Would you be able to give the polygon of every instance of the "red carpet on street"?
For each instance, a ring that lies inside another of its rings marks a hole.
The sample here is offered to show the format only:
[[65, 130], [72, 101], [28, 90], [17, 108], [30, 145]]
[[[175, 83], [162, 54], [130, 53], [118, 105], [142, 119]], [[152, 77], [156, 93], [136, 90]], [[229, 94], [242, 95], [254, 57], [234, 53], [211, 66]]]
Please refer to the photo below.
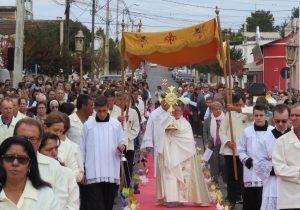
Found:
[[[155, 186], [155, 178], [153, 172], [154, 172], [153, 167], [154, 169], [153, 159], [152, 155], [149, 155], [147, 159], [147, 166], [148, 168], [149, 166], [150, 172], [147, 177], [149, 181], [149, 182], [144, 185], [140, 183], [140, 192], [142, 192], [138, 195], [136, 195], [136, 197], [140, 204], [140, 209], [143, 210], [148, 210], [165, 209], [169, 209], [165, 206], [159, 205], [161, 206], [156, 205]], [[193, 210], [197, 209], [204, 210], [214, 210], [216, 209], [215, 205], [211, 205], [210, 207], [189, 206], [184, 206], [179, 208], [175, 208], [173, 209], [179, 210], [183, 209], [184, 210]]]

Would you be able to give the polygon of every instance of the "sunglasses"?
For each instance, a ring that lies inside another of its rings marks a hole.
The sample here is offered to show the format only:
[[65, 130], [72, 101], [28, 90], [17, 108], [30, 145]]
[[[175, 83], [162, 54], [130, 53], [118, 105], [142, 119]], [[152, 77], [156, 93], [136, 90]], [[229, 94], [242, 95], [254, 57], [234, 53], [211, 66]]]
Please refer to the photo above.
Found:
[[13, 163], [15, 159], [16, 160], [19, 161], [17, 162], [23, 165], [25, 165], [29, 163], [31, 159], [29, 157], [21, 155], [3, 155], [2, 158], [5, 162], [9, 163]]
[[277, 124], [281, 122], [282, 123], [287, 123], [288, 120], [284, 119], [284, 120], [277, 119], [279, 120], [275, 120], [273, 121]]

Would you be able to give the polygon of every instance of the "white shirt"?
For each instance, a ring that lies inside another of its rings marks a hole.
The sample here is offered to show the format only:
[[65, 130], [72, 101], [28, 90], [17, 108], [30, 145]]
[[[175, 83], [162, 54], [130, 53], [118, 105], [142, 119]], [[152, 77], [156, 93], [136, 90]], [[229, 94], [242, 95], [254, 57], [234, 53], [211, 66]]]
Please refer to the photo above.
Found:
[[[231, 112], [232, 120], [233, 136], [233, 140], [237, 146], [245, 128], [251, 125], [253, 121], [252, 120], [249, 116], [233, 111]], [[225, 144], [231, 140], [230, 128], [229, 121], [229, 115], [227, 111], [226, 116], [222, 122], [221, 123], [219, 133], [221, 141], [221, 142], [220, 154], [227, 155], [232, 155], [232, 150], [228, 147]], [[236, 156], [238, 156], [238, 151], [236, 151]]]
[[19, 111], [18, 112], [16, 117], [15, 117], [17, 121], [17, 122], [22, 119], [27, 117], [27, 116], [23, 114]]
[[9, 199], [7, 197], [4, 190], [1, 191], [0, 196], [0, 210], [62, 210], [59, 205], [52, 189], [48, 187], [44, 187], [39, 189], [35, 189], [32, 185], [31, 180], [27, 179], [24, 190], [16, 206], [16, 204], [15, 204]]
[[79, 145], [80, 145], [81, 132], [83, 127], [83, 124], [79, 118], [77, 114], [78, 113], [74, 113], [69, 116], [70, 122], [70, 129], [67, 131], [66, 136], [73, 142]]
[[108, 110], [108, 111], [110, 115], [110, 117], [117, 119], [118, 119], [119, 115], [120, 117], [122, 113], [121, 111], [121, 107], [120, 109], [117, 105], [114, 105], [112, 110]]
[[205, 110], [204, 120], [205, 120], [209, 117], [210, 113], [211, 113], [210, 108], [207, 107], [206, 112]]
[[141, 117], [144, 116], [144, 111], [145, 107], [144, 102], [142, 99], [138, 98], [138, 103], [136, 103], [136, 106], [140, 112], [140, 115]]
[[126, 132], [126, 136], [128, 139], [128, 143], [127, 150], [134, 150], [134, 139], [138, 136], [140, 129], [139, 119], [138, 114], [135, 109], [129, 108], [128, 117], [128, 121], [126, 122], [127, 128]]
[[66, 167], [62, 167], [63, 171], [62, 173], [63, 173], [66, 179], [66, 184], [68, 188], [68, 199], [66, 200], [66, 204], [64, 210], [79, 210], [80, 206], [79, 193], [79, 188], [75, 178], [74, 174], [70, 169]]
[[65, 203], [68, 198], [68, 190], [66, 184], [65, 185], [66, 182], [62, 167], [57, 161], [51, 158], [39, 153], [37, 153], [37, 158], [40, 175], [42, 179], [50, 184], [51, 184], [52, 188], [59, 203], [61, 207], [65, 206]]
[[76, 178], [77, 182], [79, 182], [82, 180], [84, 173], [84, 171], [81, 157], [79, 145], [71, 141], [66, 137], [64, 141], [62, 140], [61, 139], [61, 143], [58, 149], [58, 157], [59, 161], [63, 163], [66, 167], [70, 168], [74, 174], [74, 175]]
[[120, 177], [120, 154], [117, 148], [118, 144], [125, 144], [125, 141], [122, 127], [120, 122], [115, 119], [111, 117], [108, 122], [96, 122], [96, 118], [91, 118], [84, 124], [81, 137], [80, 148], [88, 182], [88, 184], [102, 182], [119, 183]]
[[2, 117], [2, 115], [0, 115], [0, 144], [6, 139], [13, 136], [13, 132], [16, 124], [17, 123], [17, 119], [14, 117], [13, 117], [11, 122], [8, 128], [7, 125], [3, 124]]
[[278, 181], [276, 176], [271, 176], [270, 173], [271, 172], [273, 167], [272, 160], [272, 154], [275, 143], [277, 140], [272, 131], [268, 131], [261, 140], [258, 147], [260, 148], [257, 152], [257, 161], [254, 165], [254, 169], [256, 173], [260, 178], [263, 182], [263, 194], [261, 210], [267, 210], [271, 208], [269, 207], [273, 207], [272, 209], [276, 210], [278, 209], [277, 205], [278, 201], [278, 185], [277, 183]]

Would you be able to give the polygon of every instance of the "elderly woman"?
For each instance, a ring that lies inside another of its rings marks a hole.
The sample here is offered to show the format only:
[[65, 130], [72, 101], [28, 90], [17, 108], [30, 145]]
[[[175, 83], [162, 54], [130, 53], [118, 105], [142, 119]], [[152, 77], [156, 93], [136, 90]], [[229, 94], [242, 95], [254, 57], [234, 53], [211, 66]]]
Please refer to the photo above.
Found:
[[219, 131], [221, 123], [224, 119], [223, 107], [221, 103], [217, 101], [214, 101], [211, 106], [211, 114], [204, 122], [203, 132], [203, 136], [205, 144], [205, 148], [210, 149], [214, 152], [213, 153], [209, 161], [212, 170], [211, 171], [215, 181], [218, 182], [218, 177], [222, 171], [221, 165], [222, 161], [221, 160], [222, 156], [219, 154], [221, 146], [221, 140], [219, 135]]
[[50, 185], [41, 179], [38, 166], [36, 154], [31, 144], [27, 139], [20, 137], [10, 137], [3, 142], [0, 147], [0, 151], [1, 163], [5, 170], [7, 177], [0, 195], [0, 209], [10, 209], [31, 210], [35, 209], [52, 210], [60, 210], [60, 208], [52, 190]]
[[59, 101], [57, 100], [51, 100], [49, 103], [48, 111], [49, 113], [54, 111], [58, 111], [59, 107]]
[[[66, 167], [62, 167], [62, 172], [66, 178], [67, 182], [66, 184], [68, 188], [68, 198], [65, 203], [64, 210], [78, 210], [79, 208], [79, 190], [74, 174], [70, 169]], [[40, 153], [56, 160], [58, 160], [58, 149], [60, 145], [60, 140], [58, 136], [54, 134], [46, 133], [43, 136], [39, 149]]]

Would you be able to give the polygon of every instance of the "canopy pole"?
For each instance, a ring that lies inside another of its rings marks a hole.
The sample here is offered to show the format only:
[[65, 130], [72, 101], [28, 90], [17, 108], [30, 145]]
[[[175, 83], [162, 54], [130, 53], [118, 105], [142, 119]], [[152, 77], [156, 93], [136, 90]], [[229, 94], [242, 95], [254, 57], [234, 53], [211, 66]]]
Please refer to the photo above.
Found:
[[230, 51], [230, 33], [227, 33], [226, 36], [226, 42], [227, 52], [226, 50], [227, 56], [227, 65], [229, 82], [229, 95], [230, 97], [228, 102], [231, 104], [232, 104], [232, 77], [231, 68]]
[[[131, 78], [129, 82], [129, 87], [128, 96], [129, 96], [127, 100], [126, 115], [127, 116], [128, 116], [130, 104], [131, 104], [132, 100], [131, 94], [132, 90], [133, 82], [134, 74], [135, 70], [131, 70]], [[141, 30], [143, 23], [142, 25], [142, 21], [141, 18], [138, 24], [138, 32], [141, 32]]]
[[[223, 70], [225, 81], [225, 85], [227, 102], [229, 102], [231, 101], [229, 92], [228, 88], [227, 75], [227, 68], [223, 46], [222, 32], [221, 30], [219, 13], [220, 11], [218, 7], [216, 7], [215, 14], [216, 12], [218, 27], [219, 37], [220, 41], [219, 48], [221, 58], [223, 65]], [[232, 151], [233, 155], [233, 160], [234, 172], [235, 180], [238, 180], [237, 168], [236, 155], [235, 157], [236, 152], [234, 148]], [[230, 134], [231, 139], [230, 141], [234, 143], [233, 136], [232, 120], [231, 111], [228, 111], [229, 118]], [[227, 52], [226, 53], [227, 55]]]
[[[121, 57], [121, 66], [122, 70], [121, 68], [122, 74], [122, 94], [121, 99], [122, 97], [121, 110], [121, 115], [124, 116], [125, 102], [125, 66], [124, 59], [125, 59], [122, 55]], [[123, 15], [122, 22], [121, 27], [122, 25], [122, 40], [120, 41], [123, 41], [123, 32], [125, 31], [125, 27], [124, 14]]]
[[[122, 88], [121, 90], [122, 94], [121, 99], [122, 97], [121, 106], [121, 116], [124, 116], [125, 100], [125, 66], [124, 59], [126, 59], [122, 56], [121, 55], [121, 59], [122, 83]], [[121, 161], [120, 166], [121, 167], [120, 172], [120, 191], [122, 192], [125, 184], [125, 186], [126, 187], [130, 187], [126, 185], [129, 183], [126, 183], [126, 179], [124, 165], [125, 164], [124, 161]], [[124, 15], [123, 13], [122, 26], [122, 36], [121, 41], [123, 41], [123, 33], [125, 28]], [[124, 123], [122, 123], [122, 127], [124, 128]]]

